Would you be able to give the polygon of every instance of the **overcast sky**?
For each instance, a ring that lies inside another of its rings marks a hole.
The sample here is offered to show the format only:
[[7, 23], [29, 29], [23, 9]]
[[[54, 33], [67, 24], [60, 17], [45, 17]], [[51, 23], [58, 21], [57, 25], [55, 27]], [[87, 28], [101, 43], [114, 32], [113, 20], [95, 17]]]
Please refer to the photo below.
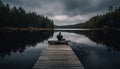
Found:
[[41, 14], [47, 16], [52, 19], [53, 19], [55, 24], [58, 25], [67, 25], [79, 23], [83, 23], [88, 20], [92, 17], [98, 14], [101, 14], [107, 12], [108, 10], [109, 5], [113, 5], [111, 6], [116, 7], [120, 6], [120, 0], [2, 0], [6, 5], [6, 3], [10, 4], [11, 7], [15, 6], [20, 7], [20, 6], [24, 8], [27, 12], [31, 11], [35, 11], [37, 14]]

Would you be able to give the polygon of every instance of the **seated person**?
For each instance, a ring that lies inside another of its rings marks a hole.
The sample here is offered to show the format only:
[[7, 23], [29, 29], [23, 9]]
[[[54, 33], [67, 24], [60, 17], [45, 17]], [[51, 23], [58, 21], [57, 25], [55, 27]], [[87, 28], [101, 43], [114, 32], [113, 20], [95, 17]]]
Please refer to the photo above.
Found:
[[63, 39], [63, 37], [60, 31], [59, 34], [58, 33], [57, 38], [59, 41]]

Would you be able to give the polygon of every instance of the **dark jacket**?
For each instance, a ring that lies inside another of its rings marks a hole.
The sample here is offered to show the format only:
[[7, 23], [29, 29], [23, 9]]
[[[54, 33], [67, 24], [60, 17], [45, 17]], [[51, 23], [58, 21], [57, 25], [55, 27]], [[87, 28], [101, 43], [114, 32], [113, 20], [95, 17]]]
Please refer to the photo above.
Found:
[[62, 40], [63, 36], [60, 34], [58, 34], [57, 37], [58, 40]]

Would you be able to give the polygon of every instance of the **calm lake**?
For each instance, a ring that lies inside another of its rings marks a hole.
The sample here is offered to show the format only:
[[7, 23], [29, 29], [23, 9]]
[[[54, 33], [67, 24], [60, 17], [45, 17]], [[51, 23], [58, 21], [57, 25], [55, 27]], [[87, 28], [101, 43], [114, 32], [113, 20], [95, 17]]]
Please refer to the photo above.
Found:
[[56, 29], [52, 31], [17, 31], [11, 32], [0, 31], [0, 69], [32, 69], [33, 66], [43, 51], [47, 48], [49, 44], [47, 43], [49, 39], [50, 40], [57, 40], [56, 37], [56, 36], [60, 30], [61, 31], [64, 38], [71, 41], [69, 44], [80, 60], [85, 68], [86, 69], [120, 69], [120, 31], [111, 31], [107, 32], [91, 30], [87, 29]]

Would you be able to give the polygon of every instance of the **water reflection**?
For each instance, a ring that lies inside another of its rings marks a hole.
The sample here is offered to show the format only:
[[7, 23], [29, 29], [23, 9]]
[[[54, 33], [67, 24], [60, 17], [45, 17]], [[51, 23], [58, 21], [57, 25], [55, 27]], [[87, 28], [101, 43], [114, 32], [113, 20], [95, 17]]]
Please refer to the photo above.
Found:
[[11, 52], [18, 52], [22, 53], [27, 47], [31, 47], [32, 45], [32, 47], [36, 46], [36, 44], [44, 41], [47, 40], [52, 36], [53, 36], [53, 31], [32, 31], [34, 32], [26, 31], [18, 31], [10, 32], [0, 31], [0, 57], [4, 58], [6, 55], [11, 55]]
[[[120, 47], [119, 42], [120, 44], [120, 38], [119, 40], [120, 36], [120, 32], [118, 31], [110, 31], [106, 33], [107, 32], [101, 31], [95, 31], [97, 32], [93, 32], [89, 35], [86, 34], [86, 36], [89, 36], [89, 38], [99, 44], [102, 44], [108, 47], [112, 47], [114, 51], [120, 51]], [[110, 49], [107, 50], [110, 51]]]
[[[88, 41], [89, 39], [90, 43], [87, 41], [88, 42], [87, 45], [89, 43], [90, 44], [91, 42], [93, 46], [93, 44], [98, 44], [103, 46], [103, 45], [111, 48], [115, 51], [120, 51], [120, 46], [119, 45], [120, 41], [119, 37], [120, 39], [120, 31], [112, 31], [106, 32], [98, 30], [97, 31], [93, 30], [68, 30], [63, 32], [66, 32], [78, 34], [80, 35], [80, 37], [75, 39], [76, 40], [78, 40], [74, 42], [86, 42], [83, 37], [88, 37]], [[110, 49], [107, 50], [110, 51]]]
[[[85, 69], [120, 69], [120, 58], [119, 60], [120, 56], [120, 46], [119, 48], [120, 39], [119, 41], [120, 35], [119, 37], [120, 33], [119, 31], [111, 31], [107, 32], [101, 31], [95, 31], [91, 30], [93, 31], [87, 30], [86, 31], [78, 30], [80, 31], [76, 30], [72, 31], [70, 30], [64, 31], [62, 30], [63, 35], [64, 33], [64, 38], [71, 40], [71, 42], [69, 44], [72, 48], [82, 63], [84, 65]], [[55, 36], [56, 34], [57, 33], [58, 33], [56, 30]]]
[[120, 68], [119, 63], [120, 65], [120, 51], [119, 53], [120, 47], [119, 48], [120, 39], [119, 41], [120, 35], [119, 37], [120, 33], [119, 31], [113, 31], [107, 32], [107, 33], [102, 31], [84, 30], [60, 30], [59, 28], [59, 30], [51, 31], [36, 31], [32, 32], [26, 31], [6, 32], [0, 32], [0, 68], [5, 69], [32, 69], [33, 66], [36, 61], [42, 52], [48, 46], [47, 41], [48, 40], [57, 40], [56, 37], [59, 31], [61, 31], [64, 38], [71, 41], [70, 45], [81, 61], [85, 67], [87, 69], [118, 69]]
[[[114, 51], [119, 51], [120, 49], [119, 42], [120, 44], [120, 38], [119, 40], [120, 36], [119, 37], [120, 33], [119, 31], [110, 31], [106, 33], [107, 32], [101, 31], [92, 31], [85, 33], [86, 32], [79, 33], [82, 34], [83, 34], [87, 36], [88, 38], [89, 36], [89, 39], [97, 43], [97, 44], [101, 44], [107, 46], [107, 47], [111, 47]], [[110, 49], [107, 50], [110, 51]]]

